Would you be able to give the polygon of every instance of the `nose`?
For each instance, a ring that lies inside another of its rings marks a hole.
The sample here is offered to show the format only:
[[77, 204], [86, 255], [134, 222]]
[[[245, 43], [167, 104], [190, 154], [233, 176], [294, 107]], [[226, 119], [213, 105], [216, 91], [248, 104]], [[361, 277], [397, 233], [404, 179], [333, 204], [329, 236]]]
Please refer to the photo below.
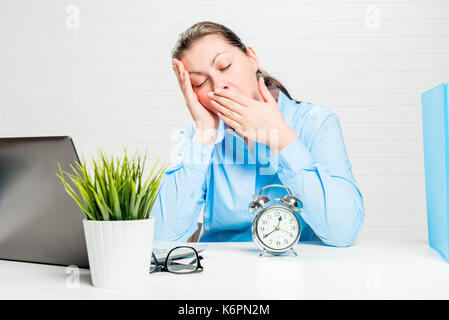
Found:
[[215, 90], [218, 89], [229, 89], [229, 86], [227, 85], [214, 85], [213, 89]]
[[227, 81], [222, 75], [217, 75], [219, 76], [214, 77], [212, 81], [213, 81], [213, 90], [220, 89], [229, 89], [229, 85]]

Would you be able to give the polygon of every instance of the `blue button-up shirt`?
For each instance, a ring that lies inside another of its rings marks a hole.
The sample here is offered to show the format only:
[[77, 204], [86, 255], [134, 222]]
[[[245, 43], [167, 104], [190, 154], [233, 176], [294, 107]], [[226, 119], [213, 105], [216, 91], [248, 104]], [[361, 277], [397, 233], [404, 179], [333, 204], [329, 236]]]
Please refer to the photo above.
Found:
[[[347, 154], [338, 117], [324, 106], [305, 102], [297, 103], [279, 90], [278, 104], [286, 122], [296, 133], [298, 138], [280, 150], [277, 154], [273, 154], [268, 146], [254, 141], [252, 153], [240, 135], [220, 119], [215, 144], [205, 144], [192, 139], [195, 133], [195, 126], [192, 119], [180, 131], [180, 139], [174, 161], [166, 171], [161, 181], [158, 195], [151, 212], [155, 219], [154, 240], [185, 241], [197, 230], [197, 223], [203, 205], [203, 226], [199, 238], [199, 242], [240, 241], [252, 241], [251, 228], [253, 217], [248, 211], [249, 204], [264, 186], [271, 184], [283, 184], [303, 202], [302, 212], [297, 215], [300, 221], [301, 235], [299, 241], [310, 240], [320, 240], [325, 244], [336, 246], [347, 246], [353, 243], [359, 235], [364, 219], [364, 208], [362, 195], [353, 176]], [[288, 192], [283, 188], [266, 188], [262, 194], [269, 197], [270, 201], [267, 205], [280, 204], [274, 198], [280, 198]]]

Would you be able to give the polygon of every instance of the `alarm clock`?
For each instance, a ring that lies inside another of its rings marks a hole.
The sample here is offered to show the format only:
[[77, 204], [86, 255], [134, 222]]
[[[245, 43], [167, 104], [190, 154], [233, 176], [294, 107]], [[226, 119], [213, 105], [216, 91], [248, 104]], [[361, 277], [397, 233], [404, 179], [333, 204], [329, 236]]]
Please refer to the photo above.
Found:
[[[275, 255], [281, 255], [291, 250], [296, 257], [297, 254], [292, 246], [298, 242], [300, 235], [300, 222], [295, 212], [300, 213], [303, 206], [297, 195], [292, 195], [289, 188], [283, 185], [278, 184], [266, 185], [261, 189], [258, 196], [252, 195], [253, 199], [249, 205], [249, 211], [251, 215], [257, 213], [253, 220], [252, 227], [252, 235], [253, 239], [257, 245], [262, 251], [260, 257], [266, 252]], [[285, 188], [289, 193], [281, 198], [275, 198], [276, 201], [280, 201], [281, 204], [265, 206], [270, 200], [267, 196], [263, 196], [262, 193], [266, 188], [275, 187]]]

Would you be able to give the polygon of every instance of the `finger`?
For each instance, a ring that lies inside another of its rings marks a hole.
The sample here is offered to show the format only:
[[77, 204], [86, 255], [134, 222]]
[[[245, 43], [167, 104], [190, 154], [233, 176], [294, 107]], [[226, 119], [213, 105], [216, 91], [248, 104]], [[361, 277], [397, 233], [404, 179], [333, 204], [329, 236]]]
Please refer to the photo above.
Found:
[[179, 72], [180, 74], [182, 83], [184, 83], [185, 79], [184, 78], [184, 74], [182, 64], [178, 63]]
[[178, 83], [181, 88], [182, 88], [181, 78], [179, 72], [179, 71], [176, 64], [175, 65], [174, 63], [173, 68], [175, 75], [177, 78]]
[[229, 109], [241, 115], [245, 112], [246, 108], [238, 103], [225, 97], [214, 95], [213, 96], [210, 102], [215, 101]]
[[185, 85], [186, 85], [186, 89], [187, 89], [191, 88], [190, 79], [189, 73], [188, 72], [184, 67], [183, 63], [182, 62], [178, 60], [177, 62], [180, 70], [180, 72], [182, 76], [182, 80]]
[[178, 70], [177, 65], [174, 59], [173, 62], [172, 68], [176, 76], [179, 78]]
[[183, 72], [184, 83], [186, 92], [189, 98], [193, 98], [192, 99], [196, 97], [196, 95], [191, 84], [190, 80], [190, 76], [187, 70], [184, 69]]
[[271, 94], [265, 83], [265, 81], [263, 77], [261, 77], [258, 79], [258, 83], [259, 91], [261, 95], [265, 102], [277, 102]]
[[175, 65], [177, 70], [180, 77], [181, 82], [183, 83], [184, 81], [184, 72], [183, 72], [185, 69], [184, 70], [183, 65], [181, 61], [176, 59], [175, 60]]
[[183, 71], [183, 75], [186, 87], [188, 89], [193, 92], [193, 90], [190, 80], [190, 76], [188, 71], [184, 69]]
[[242, 105], [248, 105], [255, 100], [251, 98], [241, 94], [234, 92], [229, 91], [231, 90], [225, 89], [217, 89], [214, 91], [216, 95], [225, 97], [238, 103]]
[[188, 101], [193, 98], [192, 94], [194, 94], [192, 87], [191, 89], [190, 81], [188, 73], [183, 67], [183, 66], [182, 62], [176, 59], [174, 59], [174, 63], [176, 70], [178, 78], [178, 82], [185, 98], [187, 102]]
[[188, 73], [185, 69], [182, 63], [183, 62], [177, 61], [177, 63], [179, 70], [180, 75], [183, 88], [183, 90], [188, 91], [190, 87], [188, 86], [190, 85], [188, 80], [190, 80], [189, 77]]
[[178, 82], [181, 89], [183, 93], [184, 94], [185, 94], [185, 90], [184, 77], [181, 70], [180, 71], [178, 67], [175, 68], [177, 68], [176, 73], [177, 71]]
[[226, 117], [238, 122], [242, 122], [242, 116], [236, 112], [217, 102], [213, 100], [211, 100], [211, 103], [214, 108], [219, 112], [222, 114], [224, 114]]
[[231, 118], [230, 118], [218, 111], [217, 113], [218, 117], [219, 117], [227, 124], [231, 127], [239, 132], [244, 128], [238, 123], [238, 122]]

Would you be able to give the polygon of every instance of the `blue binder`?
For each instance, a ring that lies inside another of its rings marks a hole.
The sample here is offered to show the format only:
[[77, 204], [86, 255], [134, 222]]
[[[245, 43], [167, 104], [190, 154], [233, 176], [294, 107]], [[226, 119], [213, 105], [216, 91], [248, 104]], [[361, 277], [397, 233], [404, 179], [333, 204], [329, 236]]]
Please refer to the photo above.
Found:
[[449, 158], [448, 154], [449, 142], [449, 121], [448, 98], [448, 83], [444, 83], [422, 94], [422, 112], [423, 134], [424, 157], [427, 212], [428, 236], [430, 246], [441, 254], [445, 260], [449, 262], [449, 212], [448, 196], [449, 178], [448, 174], [449, 170]]

